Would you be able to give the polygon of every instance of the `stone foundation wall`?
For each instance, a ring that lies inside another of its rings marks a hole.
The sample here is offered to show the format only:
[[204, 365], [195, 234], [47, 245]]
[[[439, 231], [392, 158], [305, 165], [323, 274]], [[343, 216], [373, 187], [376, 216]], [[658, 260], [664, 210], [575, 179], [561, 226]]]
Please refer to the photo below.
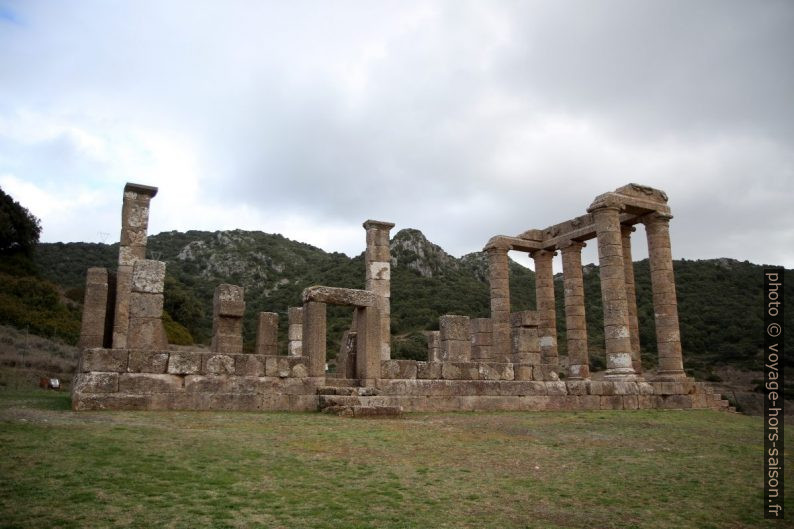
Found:
[[246, 410], [285, 410], [297, 411], [317, 409], [317, 388], [325, 383], [324, 377], [312, 378], [308, 376], [307, 359], [300, 357], [248, 354], [226, 354], [211, 352], [177, 351], [151, 351], [116, 349], [87, 349], [82, 352], [77, 375], [73, 383], [72, 404], [75, 410], [107, 409]]

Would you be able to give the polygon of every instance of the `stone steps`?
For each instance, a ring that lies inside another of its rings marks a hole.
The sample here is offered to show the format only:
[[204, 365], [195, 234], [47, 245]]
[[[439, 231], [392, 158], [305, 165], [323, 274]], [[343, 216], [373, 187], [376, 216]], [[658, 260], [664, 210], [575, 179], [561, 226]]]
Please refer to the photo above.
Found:
[[320, 411], [346, 417], [393, 417], [402, 415], [402, 407], [398, 406], [364, 404], [364, 401], [369, 401], [369, 397], [377, 395], [377, 390], [373, 388], [345, 388], [323, 387], [318, 389], [319, 400], [318, 405]]
[[329, 395], [352, 396], [374, 396], [379, 394], [378, 388], [368, 387], [335, 386], [326, 385], [318, 388], [316, 393], [319, 395]]
[[398, 406], [377, 406], [355, 405], [346, 406], [340, 405], [324, 407], [321, 412], [334, 414], [339, 416], [350, 417], [400, 417], [402, 414], [402, 408]]

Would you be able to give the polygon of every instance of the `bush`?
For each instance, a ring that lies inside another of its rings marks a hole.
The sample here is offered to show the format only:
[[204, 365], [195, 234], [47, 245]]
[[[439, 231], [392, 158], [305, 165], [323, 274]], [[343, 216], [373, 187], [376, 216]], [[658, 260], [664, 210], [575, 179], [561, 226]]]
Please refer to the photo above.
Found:
[[180, 345], [193, 345], [194, 341], [192, 336], [188, 330], [184, 326], [177, 322], [175, 322], [167, 312], [163, 312], [163, 316], [162, 319], [168, 341], [169, 344]]

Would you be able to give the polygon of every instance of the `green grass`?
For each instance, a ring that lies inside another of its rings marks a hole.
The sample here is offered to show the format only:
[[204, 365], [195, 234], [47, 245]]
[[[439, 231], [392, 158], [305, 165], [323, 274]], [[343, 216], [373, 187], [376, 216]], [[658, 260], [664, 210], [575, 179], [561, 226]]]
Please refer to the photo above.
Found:
[[[68, 395], [53, 392], [1, 390], [0, 399], [0, 527], [107, 527], [442, 528], [446, 527], [551, 528], [668, 528], [783, 527], [762, 519], [762, 422], [757, 418], [711, 412], [472, 413], [412, 414], [402, 419], [376, 420], [348, 419], [320, 414], [171, 412], [70, 412]], [[794, 483], [790, 469], [786, 481]]]

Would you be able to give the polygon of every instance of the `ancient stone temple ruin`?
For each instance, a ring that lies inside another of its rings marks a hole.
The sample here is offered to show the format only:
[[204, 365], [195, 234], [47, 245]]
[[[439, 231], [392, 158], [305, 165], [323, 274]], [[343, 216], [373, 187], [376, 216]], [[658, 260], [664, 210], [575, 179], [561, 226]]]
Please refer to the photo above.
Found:
[[[242, 322], [245, 309], [244, 288], [227, 284], [217, 285], [213, 303], [213, 334], [210, 350], [168, 347], [162, 323], [165, 263], [146, 259], [148, 211], [157, 188], [128, 183], [124, 191], [118, 268], [113, 274], [102, 268], [90, 268], [87, 273], [79, 371], [73, 387], [73, 407], [77, 410], [103, 409], [252, 410], [334, 411], [352, 415], [397, 413], [401, 411], [642, 409], [649, 408], [727, 408], [728, 402], [684, 373], [669, 230], [670, 213], [665, 192], [633, 183], [595, 198], [585, 215], [542, 229], [531, 229], [514, 236], [494, 236], [487, 243], [491, 301], [490, 319], [448, 314], [440, 317], [438, 331], [429, 331], [427, 361], [390, 359], [390, 232], [394, 223], [366, 220], [365, 290], [315, 285], [304, 290], [298, 306], [289, 308], [287, 354], [278, 354], [278, 313], [258, 313], [255, 352], [243, 353]], [[630, 235], [643, 223], [648, 241], [659, 371], [647, 376], [641, 361]], [[598, 249], [607, 371], [595, 380], [590, 374], [581, 253], [587, 241], [594, 239]], [[527, 252], [536, 266], [536, 311], [511, 312], [508, 251]], [[335, 373], [327, 373], [326, 308], [330, 304], [352, 308], [354, 324], [342, 336]], [[563, 269], [567, 367], [562, 371], [558, 350], [552, 258], [560, 251]]]

